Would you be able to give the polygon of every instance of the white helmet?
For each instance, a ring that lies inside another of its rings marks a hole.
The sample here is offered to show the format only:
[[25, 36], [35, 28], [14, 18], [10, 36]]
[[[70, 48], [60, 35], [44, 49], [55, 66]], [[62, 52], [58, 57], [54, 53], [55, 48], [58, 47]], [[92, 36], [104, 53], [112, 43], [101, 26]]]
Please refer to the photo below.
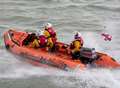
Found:
[[75, 32], [74, 38], [76, 39], [81, 37], [82, 36], [80, 32]]
[[80, 32], [77, 32], [79, 38], [80, 37], [82, 36]]
[[51, 28], [52, 26], [52, 24], [51, 23], [47, 23], [46, 25], [45, 23], [45, 28]]
[[40, 35], [44, 35], [44, 31], [41, 30], [40, 33]]

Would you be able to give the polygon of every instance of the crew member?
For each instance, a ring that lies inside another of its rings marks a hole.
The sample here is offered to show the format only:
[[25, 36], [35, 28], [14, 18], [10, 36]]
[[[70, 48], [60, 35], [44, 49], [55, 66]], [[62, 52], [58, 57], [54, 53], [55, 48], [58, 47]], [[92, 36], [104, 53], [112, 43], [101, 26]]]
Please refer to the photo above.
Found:
[[38, 38], [35, 33], [31, 33], [33, 34], [30, 34], [30, 38], [31, 36], [30, 41], [32, 41], [32, 44], [31, 42], [30, 47], [35, 48], [39, 48], [40, 46]]
[[44, 34], [47, 39], [47, 45], [46, 43], [47, 47], [46, 49], [49, 50], [54, 50], [54, 48], [57, 38], [56, 37], [56, 33], [54, 29], [53, 28], [52, 24], [48, 23], [45, 25], [44, 32]]
[[74, 36], [74, 39], [71, 44], [70, 47], [72, 55], [72, 56], [74, 59], [78, 59], [80, 56], [80, 50], [83, 45], [83, 40], [80, 33], [78, 32], [76, 32]]

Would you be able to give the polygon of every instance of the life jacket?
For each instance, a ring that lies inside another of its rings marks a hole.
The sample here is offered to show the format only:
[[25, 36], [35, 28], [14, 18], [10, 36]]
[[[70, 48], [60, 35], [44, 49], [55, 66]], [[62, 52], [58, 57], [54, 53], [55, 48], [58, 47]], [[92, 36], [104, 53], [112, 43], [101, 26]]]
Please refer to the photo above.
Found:
[[53, 28], [47, 28], [49, 29], [45, 29], [49, 32], [50, 36], [51, 37], [56, 37], [56, 33]]
[[47, 39], [48, 38], [50, 37], [50, 33], [46, 30], [44, 30], [44, 35]]
[[[53, 28], [48, 28], [48, 29], [45, 29], [45, 31], [47, 31], [46, 34], [47, 35], [47, 40], [48, 38], [52, 38], [53, 43], [55, 43], [57, 41], [57, 38], [56, 38], [56, 33]], [[47, 33], [47, 32], [49, 32]], [[48, 33], [50, 33], [48, 34]]]
[[45, 46], [47, 42], [47, 40], [45, 36], [43, 35], [41, 35], [39, 36], [40, 46]]
[[[80, 49], [82, 45], [81, 40], [77, 39], [78, 40], [75, 40], [71, 43], [70, 48], [70, 49], [79, 48]], [[77, 44], [75, 43], [78, 42]], [[79, 46], [79, 44], [80, 44], [80, 45]]]
[[81, 45], [82, 46], [83, 46], [83, 42], [84, 44], [83, 39], [82, 37], [78, 37], [80, 38], [76, 38], [76, 40], [80, 41]]

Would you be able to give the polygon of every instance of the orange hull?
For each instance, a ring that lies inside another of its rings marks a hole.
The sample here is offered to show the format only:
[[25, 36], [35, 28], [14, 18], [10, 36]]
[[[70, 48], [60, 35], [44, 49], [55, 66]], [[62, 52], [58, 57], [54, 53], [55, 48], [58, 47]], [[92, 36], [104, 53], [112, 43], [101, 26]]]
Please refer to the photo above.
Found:
[[[78, 68], [82, 69], [86, 68], [86, 65], [84, 64], [79, 60], [73, 60], [71, 56], [71, 55], [64, 53], [66, 50], [64, 49], [62, 50], [61, 48], [60, 52], [56, 52], [52, 53], [48, 52], [43, 48], [36, 48], [38, 49], [31, 48], [27, 46], [24, 45], [23, 42], [28, 35], [26, 32], [19, 32], [11, 30], [10, 30], [4, 33], [4, 40], [6, 48], [12, 52], [18, 55], [25, 57], [25, 59], [31, 63], [39, 66], [39, 65], [43, 64], [55, 67], [66, 70], [66, 69], [70, 68], [68, 69], [75, 69], [76, 67], [80, 67]], [[112, 68], [116, 68], [120, 67], [120, 64], [115, 61], [109, 56], [105, 54], [99, 53], [97, 53], [99, 57], [94, 61], [91, 63], [94, 64], [96, 66], [101, 67]], [[64, 43], [59, 43], [59, 45], [62, 44]]]
[[111, 68], [120, 68], [120, 63], [116, 62], [115, 59], [114, 59], [106, 54], [98, 53], [99, 57], [100, 55], [99, 59], [94, 62], [98, 67], [102, 67]]

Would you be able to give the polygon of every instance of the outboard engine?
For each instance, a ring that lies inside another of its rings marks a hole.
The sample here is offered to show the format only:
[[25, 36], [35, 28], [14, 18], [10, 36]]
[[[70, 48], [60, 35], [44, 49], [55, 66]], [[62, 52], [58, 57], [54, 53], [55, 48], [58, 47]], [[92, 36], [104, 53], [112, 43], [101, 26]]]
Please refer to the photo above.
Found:
[[80, 59], [82, 62], [88, 64], [86, 63], [91, 63], [93, 61], [97, 58], [97, 54], [95, 50], [95, 48], [88, 48], [82, 47], [80, 51]]

